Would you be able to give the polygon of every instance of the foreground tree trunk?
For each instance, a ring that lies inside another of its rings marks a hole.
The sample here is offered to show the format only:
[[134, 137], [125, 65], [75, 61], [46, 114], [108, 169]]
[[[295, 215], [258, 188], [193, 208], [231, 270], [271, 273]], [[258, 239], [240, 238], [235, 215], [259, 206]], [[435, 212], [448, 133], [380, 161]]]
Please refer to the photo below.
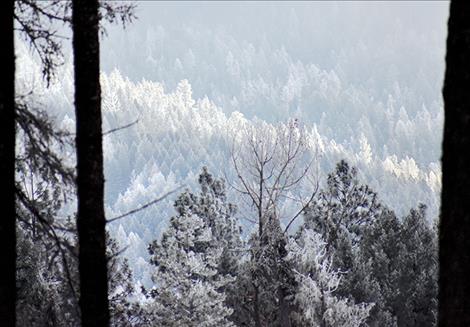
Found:
[[15, 103], [14, 99], [15, 93], [15, 65], [14, 42], [14, 0], [3, 0], [0, 6], [0, 42], [4, 59], [2, 63], [2, 69], [0, 89], [0, 184], [2, 196], [2, 204], [0, 222], [0, 247], [2, 262], [0, 281], [0, 325], [5, 326], [15, 326], [16, 280], [16, 235], [15, 224], [16, 220], [15, 203]]
[[448, 24], [448, 30], [445, 78], [443, 92], [445, 111], [445, 116], [442, 167], [443, 174], [442, 181], [442, 192], [439, 259], [440, 266], [439, 281], [439, 326], [462, 326], [470, 326], [470, 188], [470, 19], [470, 3], [465, 1], [452, 1], [450, 5], [450, 14]]
[[102, 142], [101, 97], [99, 77], [99, 27], [98, 0], [74, 0], [72, 6], [73, 41], [75, 85], [76, 135], [77, 159], [77, 176], [78, 210], [77, 224], [79, 243], [80, 302], [82, 326], [109, 326], [107, 267], [105, 234], [104, 195], [104, 186]]

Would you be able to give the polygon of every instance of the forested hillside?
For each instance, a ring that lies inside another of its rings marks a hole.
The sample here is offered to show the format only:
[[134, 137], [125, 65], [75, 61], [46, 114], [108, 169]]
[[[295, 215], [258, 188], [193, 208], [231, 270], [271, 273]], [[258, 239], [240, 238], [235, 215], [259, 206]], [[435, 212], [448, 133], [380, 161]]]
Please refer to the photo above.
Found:
[[[436, 322], [437, 298], [437, 242], [436, 225], [441, 187], [440, 151], [443, 117], [441, 93], [447, 4], [369, 4], [364, 17], [364, 4], [288, 3], [198, 3], [140, 3], [137, 9], [139, 20], [122, 32], [110, 26], [101, 37], [101, 77], [106, 219], [110, 220], [108, 252], [115, 255], [110, 280], [112, 319], [116, 325], [221, 326], [312, 326], [433, 326]], [[75, 135], [73, 55], [66, 46], [64, 62], [47, 86], [39, 61], [24, 40], [16, 38], [16, 93], [33, 107], [46, 111], [56, 129]], [[68, 222], [75, 213], [76, 202], [70, 199], [71, 190], [54, 185], [52, 202], [57, 202], [51, 215]], [[73, 148], [52, 143], [65, 167], [76, 165]], [[37, 263], [32, 245], [20, 231], [20, 254]], [[61, 283], [53, 292], [61, 299], [69, 296]], [[157, 203], [130, 215], [124, 215], [156, 199]], [[27, 269], [21, 276], [26, 281], [35, 273]], [[26, 186], [36, 185], [33, 177], [25, 182]], [[28, 148], [18, 136], [19, 149]]]
[[[103, 130], [107, 131], [138, 120], [136, 124], [125, 129], [106, 135], [104, 139], [107, 208], [109, 217], [117, 216], [154, 199], [180, 186], [193, 187], [200, 168], [205, 165], [220, 176], [234, 177], [230, 160], [230, 149], [237, 140], [237, 136], [242, 130], [253, 127], [272, 131], [276, 123], [268, 123], [257, 118], [249, 119], [240, 112], [225, 113], [207, 97], [195, 100], [189, 80], [181, 80], [173, 90], [166, 90], [161, 83], [149, 81], [132, 82], [116, 70], [109, 74], [102, 74], [103, 102]], [[440, 185], [440, 170], [438, 162], [432, 162], [427, 165], [419, 164], [414, 158], [393, 153], [383, 157], [374, 151], [368, 139], [360, 128], [355, 142], [340, 142], [322, 135], [318, 125], [298, 118], [299, 123], [305, 127], [318, 168], [318, 178], [321, 182], [337, 161], [344, 158], [357, 167], [364, 180], [377, 191], [386, 204], [402, 215], [418, 203], [425, 203], [429, 208], [429, 220], [436, 218]], [[173, 197], [168, 197], [158, 205], [111, 225], [111, 230], [117, 233], [120, 243], [132, 245], [126, 252], [136, 269], [136, 276], [142, 276], [142, 268], [138, 268], [139, 257], [145, 258], [147, 244], [155, 235], [159, 235], [172, 213]], [[18, 79], [24, 85], [37, 85], [39, 96], [37, 100], [41, 105], [53, 109], [58, 123], [66, 128], [71, 128], [74, 122], [71, 111], [72, 97], [72, 81], [70, 66], [64, 66], [61, 79], [48, 89], [41, 89], [39, 70], [25, 51], [19, 57], [25, 70]], [[423, 126], [416, 123], [416, 128]]]

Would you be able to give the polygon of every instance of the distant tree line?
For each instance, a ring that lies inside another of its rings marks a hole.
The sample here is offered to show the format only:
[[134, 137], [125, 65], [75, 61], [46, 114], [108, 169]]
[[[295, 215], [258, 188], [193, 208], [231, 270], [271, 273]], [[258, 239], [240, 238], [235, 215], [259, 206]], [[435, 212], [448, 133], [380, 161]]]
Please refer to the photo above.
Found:
[[[0, 222], [0, 247], [5, 263], [0, 280], [0, 322], [6, 326], [74, 326], [144, 325], [207, 326], [429, 326], [466, 326], [470, 321], [468, 311], [469, 267], [467, 251], [469, 210], [465, 191], [468, 178], [468, 155], [462, 152], [468, 142], [468, 68], [470, 6], [453, 0], [450, 7], [447, 65], [444, 93], [446, 120], [444, 137], [442, 219], [440, 227], [440, 265], [439, 318], [437, 314], [437, 232], [425, 219], [425, 208], [422, 204], [401, 219], [379, 202], [377, 194], [358, 180], [356, 170], [341, 160], [322, 188], [309, 174], [314, 158], [304, 158], [306, 142], [296, 121], [271, 140], [249, 133], [239, 149], [232, 153], [238, 180], [232, 185], [239, 191], [253, 214], [243, 213], [245, 218], [253, 220], [257, 228], [245, 238], [235, 219], [237, 207], [227, 199], [224, 181], [203, 170], [199, 178], [201, 193], [183, 192], [175, 202], [176, 213], [163, 235], [148, 247], [155, 268], [154, 287], [145, 291], [148, 300], [143, 303], [129, 301], [133, 288], [129, 283], [130, 270], [125, 261], [119, 259], [116, 244], [106, 235], [103, 196], [104, 185], [99, 70], [99, 32], [101, 19], [129, 21], [133, 6], [96, 1], [46, 2], [23, 0], [16, 2], [9, 0], [1, 3], [2, 43], [6, 60], [0, 90], [0, 181], [4, 196], [4, 209]], [[34, 108], [15, 93], [14, 20], [42, 61], [45, 80], [49, 81], [61, 57], [61, 37], [52, 27], [59, 22], [72, 26], [75, 74], [76, 146], [77, 168], [66, 167], [56, 149], [70, 146], [70, 136], [56, 129], [45, 112]], [[68, 219], [58, 216], [59, 210], [70, 196], [69, 191], [76, 192], [79, 212]], [[292, 216], [283, 216], [282, 199], [289, 199], [298, 205]], [[304, 219], [297, 231], [288, 228], [300, 217]]]

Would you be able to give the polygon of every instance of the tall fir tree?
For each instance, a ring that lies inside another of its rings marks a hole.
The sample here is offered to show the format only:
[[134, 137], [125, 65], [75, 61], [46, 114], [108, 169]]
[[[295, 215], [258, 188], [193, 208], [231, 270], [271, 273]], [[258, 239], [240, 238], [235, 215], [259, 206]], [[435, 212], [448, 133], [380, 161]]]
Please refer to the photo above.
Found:
[[[65, 303], [55, 313], [57, 326], [66, 326], [79, 324], [79, 315], [76, 300], [77, 293], [73, 288], [78, 285], [75, 246], [72, 240], [77, 230], [56, 217], [57, 213], [62, 204], [62, 199], [72, 196], [74, 189], [70, 186], [76, 182], [73, 170], [66, 166], [60, 152], [68, 143], [69, 135], [56, 127], [47, 112], [36, 107], [33, 95], [17, 97], [16, 120], [19, 128], [18, 137], [19, 150], [16, 157], [17, 163], [17, 207], [20, 223], [18, 232], [21, 238], [18, 248], [22, 256], [17, 258], [18, 265], [18, 274], [35, 273], [42, 278], [21, 279], [33, 283], [30, 289], [27, 283], [18, 282], [23, 296], [17, 306], [17, 313], [23, 324], [43, 326], [45, 322], [39, 316], [33, 322], [28, 311], [45, 305], [54, 308], [58, 307], [50, 304], [60, 302]], [[57, 31], [59, 25], [72, 23], [71, 11], [73, 3], [54, 0], [46, 2], [35, 0], [20, 0], [15, 2], [14, 18], [17, 23], [17, 31], [31, 46], [32, 51], [37, 55], [41, 63], [41, 69], [48, 86], [57, 69], [63, 62], [62, 43], [64, 39]], [[101, 10], [100, 17], [109, 22], [114, 22], [117, 18], [124, 24], [132, 19], [133, 4], [113, 4], [100, 2], [99, 6]], [[43, 299], [31, 296], [28, 292], [35, 289], [47, 290]], [[28, 238], [33, 238], [37, 245], [34, 249], [27, 245]], [[38, 271], [25, 270], [26, 261], [31, 265], [26, 264], [26, 268], [35, 267]], [[35, 182], [26, 182], [25, 179], [33, 179]], [[32, 255], [38, 251], [41, 255]], [[120, 265], [118, 271], [122, 271]]]

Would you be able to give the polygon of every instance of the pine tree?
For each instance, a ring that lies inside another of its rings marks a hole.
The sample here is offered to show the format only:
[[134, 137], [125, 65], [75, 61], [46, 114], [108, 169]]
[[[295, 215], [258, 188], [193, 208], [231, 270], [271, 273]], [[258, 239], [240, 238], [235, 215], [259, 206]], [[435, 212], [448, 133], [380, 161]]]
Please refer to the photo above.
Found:
[[[377, 194], [366, 185], [360, 183], [357, 174], [357, 170], [349, 165], [346, 161], [342, 160], [336, 166], [335, 170], [328, 175], [325, 188], [319, 192], [318, 196], [305, 211], [304, 216], [305, 222], [303, 228], [309, 228], [319, 233], [326, 242], [326, 251], [333, 259], [333, 268], [347, 273], [343, 278], [343, 282], [340, 286], [339, 293], [345, 296], [349, 296], [356, 285], [353, 280], [355, 276], [351, 273], [355, 267], [359, 267], [361, 263], [357, 261], [359, 244], [367, 227], [377, 219], [383, 209], [377, 198]], [[365, 299], [355, 299], [363, 301]]]
[[328, 176], [326, 188], [320, 192], [318, 197], [306, 211], [301, 233], [306, 229], [311, 229], [320, 234], [326, 243], [325, 250], [332, 259], [332, 269], [343, 272], [342, 281], [338, 286], [336, 294], [350, 299], [357, 303], [375, 303], [367, 320], [369, 326], [426, 326], [435, 324], [436, 300], [436, 260], [435, 233], [426, 223], [424, 207], [420, 206], [418, 210], [412, 210], [402, 223], [396, 216], [394, 212], [388, 209], [379, 202], [376, 194], [368, 186], [359, 184], [356, 170], [350, 167], [345, 161], [341, 161], [333, 172]]
[[207, 167], [203, 167], [198, 179], [198, 181], [201, 191], [199, 195], [190, 194], [186, 205], [190, 206], [192, 214], [198, 216], [208, 225], [219, 248], [223, 249], [220, 264], [218, 270], [220, 274], [236, 276], [237, 272], [237, 268], [240, 257], [240, 252], [243, 248], [243, 244], [241, 238], [241, 229], [235, 216], [237, 208], [234, 204], [228, 202], [224, 180], [214, 178], [209, 172]]
[[391, 210], [384, 210], [380, 218], [365, 232], [358, 256], [358, 260], [364, 268], [364, 273], [356, 268], [352, 270], [353, 279], [351, 284], [366, 276], [368, 282], [351, 288], [351, 293], [356, 300], [375, 301], [376, 307], [372, 309], [370, 318], [368, 322], [370, 326], [396, 325], [401, 326], [435, 326], [437, 317], [437, 237], [436, 233], [426, 220], [424, 205], [412, 210], [401, 222]]
[[[19, 221], [18, 232], [21, 238], [17, 246], [22, 256], [17, 258], [19, 277], [28, 283], [21, 284], [22, 298], [16, 308], [18, 317], [22, 320], [22, 324], [43, 326], [54, 321], [57, 326], [79, 325], [79, 315], [76, 301], [77, 293], [72, 288], [78, 284], [76, 271], [75, 248], [72, 241], [76, 230], [57, 218], [57, 213], [62, 204], [62, 199], [67, 199], [73, 192], [70, 186], [75, 183], [75, 177], [72, 170], [63, 163], [63, 159], [59, 153], [68, 142], [68, 134], [56, 129], [50, 118], [45, 111], [38, 110], [31, 100], [30, 96], [17, 97], [16, 122], [19, 128], [18, 135], [19, 150], [16, 159], [18, 178], [16, 187], [17, 199], [17, 210]], [[45, 2], [34, 0], [20, 0], [15, 3], [14, 19], [17, 23], [20, 35], [24, 37], [41, 61], [43, 74], [48, 85], [57, 68], [62, 62], [62, 37], [56, 34], [57, 23], [71, 23], [70, 10], [73, 3], [58, 1]], [[102, 17], [111, 22], [118, 18], [124, 23], [132, 18], [132, 5], [118, 5], [101, 3]], [[43, 321], [39, 312], [36, 318], [32, 318], [28, 310], [32, 308], [43, 308], [43, 304], [49, 307], [47, 311], [57, 318]], [[33, 290], [45, 290], [34, 294], [44, 294], [43, 299], [33, 295]], [[35, 241], [35, 247], [28, 246], [28, 237]], [[57, 306], [53, 303], [62, 303], [61, 307], [55, 312], [50, 311]], [[24, 278], [24, 273], [34, 275], [40, 278]], [[34, 266], [37, 271], [31, 270]]]
[[238, 258], [236, 253], [241, 242], [240, 237], [240, 231], [233, 216], [235, 207], [225, 202], [225, 188], [223, 182], [212, 178], [205, 167], [199, 177], [199, 182], [201, 189], [200, 195], [195, 195], [187, 191], [181, 194], [175, 202], [175, 208], [177, 215], [171, 218], [168, 228], [163, 234], [160, 241], [155, 241], [150, 245], [151, 263], [157, 267], [154, 276], [155, 287], [151, 292], [153, 299], [152, 310], [155, 316], [155, 320], [159, 325], [172, 326], [234, 326], [229, 319], [233, 311], [226, 302], [228, 290], [237, 273]]
[[239, 305], [236, 312], [237, 321], [249, 326], [290, 326], [293, 307], [293, 295], [297, 289], [297, 283], [293, 271], [292, 263], [288, 260], [287, 237], [283, 232], [278, 219], [272, 216], [266, 219], [264, 225], [264, 232], [261, 239], [256, 232], [252, 234], [248, 243], [250, 256], [243, 262], [237, 283], [238, 297], [243, 305]]
[[[397, 299], [399, 287], [398, 280], [400, 265], [399, 266], [400, 258], [403, 252], [403, 247], [401, 243], [401, 238], [402, 228], [401, 223], [393, 211], [387, 210], [383, 210], [381, 216], [365, 231], [358, 255], [358, 266], [361, 269], [353, 269], [350, 275], [353, 275], [350, 292], [355, 299], [366, 301], [374, 301], [376, 304], [372, 310], [368, 322], [370, 326], [398, 326], [397, 319], [393, 305], [397, 303]], [[354, 283], [354, 282], [367, 277], [367, 283]]]
[[425, 205], [421, 205], [416, 209], [412, 209], [409, 214], [405, 217], [402, 226], [402, 231], [399, 239], [403, 249], [399, 264], [400, 272], [398, 286], [399, 284], [400, 293], [397, 300], [401, 310], [395, 310], [397, 316], [397, 321], [399, 326], [415, 326], [420, 327], [431, 326], [435, 326], [437, 322], [437, 238], [435, 232], [426, 220]]
[[131, 299], [136, 293], [133, 281], [133, 275], [127, 260], [121, 257], [121, 252], [116, 241], [108, 235], [107, 236], [108, 279], [110, 314], [110, 326], [117, 327], [129, 327], [148, 326], [150, 315], [139, 302]]
[[[43, 251], [42, 244], [33, 243], [34, 239], [24, 232], [21, 227], [18, 227], [17, 237], [18, 241], [17, 279], [18, 300], [17, 305], [17, 326], [24, 326], [38, 327], [43, 326], [64, 326], [68, 323], [72, 323], [71, 319], [66, 319], [67, 315], [71, 313], [66, 302], [73, 302], [73, 298], [66, 299], [62, 299], [59, 293], [63, 284], [59, 276], [49, 272], [57, 268], [50, 262], [47, 251]], [[59, 307], [58, 303], [64, 303]]]
[[360, 184], [357, 176], [357, 172], [356, 168], [350, 166], [346, 161], [342, 160], [336, 166], [334, 171], [328, 175], [325, 189], [320, 192], [318, 196], [306, 210], [305, 219], [306, 225], [319, 233], [323, 236], [329, 247], [336, 248], [340, 247], [345, 236], [349, 241], [350, 245], [356, 245], [362, 237], [364, 226], [368, 226], [375, 221], [380, 213], [381, 206], [377, 198], [377, 194], [366, 185]]

